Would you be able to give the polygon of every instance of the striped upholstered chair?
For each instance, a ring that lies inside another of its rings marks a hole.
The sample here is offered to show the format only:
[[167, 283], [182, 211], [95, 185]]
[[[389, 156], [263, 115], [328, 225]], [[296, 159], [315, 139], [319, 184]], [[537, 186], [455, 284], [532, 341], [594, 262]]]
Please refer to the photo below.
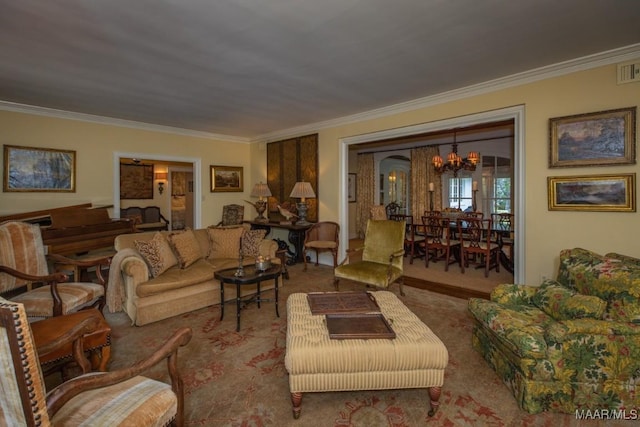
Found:
[[[90, 306], [100, 309], [104, 308], [107, 284], [101, 271], [110, 264], [110, 257], [99, 258], [89, 261], [76, 260], [53, 254], [45, 255], [45, 250], [39, 226], [20, 221], [10, 221], [0, 224], [0, 295], [10, 295], [9, 299], [23, 304], [31, 321], [71, 313]], [[63, 265], [67, 268], [86, 269], [94, 266], [98, 283], [88, 282], [68, 282], [68, 276], [61, 272], [49, 272], [49, 263], [56, 266]], [[42, 286], [30, 288], [34, 284], [42, 284]]]
[[[32, 335], [23, 305], [0, 298], [0, 351], [3, 361], [0, 365], [0, 425], [13, 426], [77, 426], [81, 425], [114, 426], [123, 425], [148, 426], [183, 425], [183, 388], [177, 366], [178, 347], [188, 344], [192, 334], [189, 328], [181, 328], [159, 349], [150, 357], [128, 368], [107, 373], [92, 373], [80, 376], [63, 383], [45, 394], [45, 386]], [[165, 359], [168, 361], [168, 368], [172, 383], [171, 385], [138, 375]]]

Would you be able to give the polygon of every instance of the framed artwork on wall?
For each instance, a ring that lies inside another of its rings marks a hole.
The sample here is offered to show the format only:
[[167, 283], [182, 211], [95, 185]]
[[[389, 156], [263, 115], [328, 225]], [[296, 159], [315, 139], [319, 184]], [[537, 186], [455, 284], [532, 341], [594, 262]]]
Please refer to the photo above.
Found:
[[354, 173], [349, 173], [348, 176], [348, 186], [347, 190], [348, 196], [348, 203], [352, 203], [357, 201], [357, 180], [356, 182], [357, 175]]
[[548, 177], [548, 196], [549, 210], [584, 211], [636, 212], [635, 189], [636, 173], [627, 174]]
[[154, 164], [134, 163], [132, 164], [120, 163], [120, 199], [153, 199]]
[[3, 192], [75, 192], [76, 160], [76, 151], [44, 148], [4, 145], [4, 163]]
[[243, 167], [221, 166], [210, 165], [210, 192], [243, 192]]
[[566, 167], [636, 164], [635, 144], [636, 114], [637, 107], [626, 108], [549, 119], [550, 150], [549, 159], [549, 167], [553, 168]]

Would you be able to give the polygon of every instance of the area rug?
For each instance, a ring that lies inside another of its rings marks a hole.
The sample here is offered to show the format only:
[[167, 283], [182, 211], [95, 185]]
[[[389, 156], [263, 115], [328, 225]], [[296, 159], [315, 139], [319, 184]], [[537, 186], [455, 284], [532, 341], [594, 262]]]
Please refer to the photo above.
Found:
[[[428, 394], [425, 389], [315, 393], [303, 394], [301, 418], [293, 420], [286, 368], [284, 364], [286, 329], [286, 298], [292, 292], [333, 291], [332, 268], [324, 266], [309, 266], [308, 272], [303, 272], [301, 264], [290, 267], [290, 280], [285, 280], [280, 293], [280, 318], [276, 317], [274, 303], [250, 304], [241, 312], [241, 330], [236, 332], [235, 304], [226, 305], [224, 320], [220, 321], [220, 306], [214, 306], [140, 327], [131, 326], [130, 321], [124, 313], [106, 314], [113, 331], [111, 370], [128, 366], [157, 348], [177, 328], [187, 326], [193, 329], [192, 341], [179, 351], [179, 364], [185, 385], [186, 425], [191, 426], [311, 426], [359, 427], [382, 426], [397, 427], [420, 426], [630, 426], [633, 422], [626, 421], [577, 420], [575, 415], [547, 413], [532, 415], [519, 409], [511, 393], [484, 361], [471, 347], [471, 322], [465, 300], [405, 286], [406, 296], [399, 298], [442, 339], [450, 354], [438, 412], [432, 418], [427, 415], [429, 409]], [[166, 363], [153, 369], [147, 376], [167, 382]], [[342, 279], [340, 290], [362, 290], [364, 286]], [[390, 290], [398, 293], [397, 285]], [[272, 290], [264, 296], [272, 296]]]

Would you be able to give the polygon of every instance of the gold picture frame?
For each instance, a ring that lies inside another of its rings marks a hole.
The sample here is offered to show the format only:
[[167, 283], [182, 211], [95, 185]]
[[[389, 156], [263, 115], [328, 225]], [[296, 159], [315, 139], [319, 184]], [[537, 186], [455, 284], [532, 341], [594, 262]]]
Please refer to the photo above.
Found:
[[631, 172], [626, 174], [612, 174], [553, 177], [548, 177], [548, 210], [567, 211], [590, 211], [613, 212], [636, 212], [635, 188], [636, 174]]
[[58, 149], [4, 145], [3, 150], [4, 167], [3, 172], [3, 192], [76, 192], [76, 151]]
[[220, 166], [210, 165], [210, 192], [243, 192], [243, 186], [244, 182], [243, 177], [243, 167], [225, 166]]
[[631, 164], [636, 164], [636, 155], [635, 144], [636, 114], [637, 106], [591, 113], [549, 119], [549, 135], [550, 141], [549, 168], [589, 166], [601, 166]]

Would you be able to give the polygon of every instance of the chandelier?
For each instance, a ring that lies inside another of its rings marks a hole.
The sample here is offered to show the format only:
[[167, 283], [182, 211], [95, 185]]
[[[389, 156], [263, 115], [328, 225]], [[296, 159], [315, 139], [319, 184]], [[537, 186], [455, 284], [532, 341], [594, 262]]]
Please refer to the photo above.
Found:
[[452, 150], [447, 156], [447, 162], [445, 163], [440, 155], [437, 155], [432, 158], [432, 163], [435, 169], [436, 173], [441, 174], [448, 172], [452, 172], [454, 177], [456, 178], [459, 170], [475, 171], [480, 157], [480, 153], [473, 151], [469, 152], [467, 158], [462, 158], [458, 155], [457, 148], [456, 133], [454, 130], [454, 138], [452, 146]]

